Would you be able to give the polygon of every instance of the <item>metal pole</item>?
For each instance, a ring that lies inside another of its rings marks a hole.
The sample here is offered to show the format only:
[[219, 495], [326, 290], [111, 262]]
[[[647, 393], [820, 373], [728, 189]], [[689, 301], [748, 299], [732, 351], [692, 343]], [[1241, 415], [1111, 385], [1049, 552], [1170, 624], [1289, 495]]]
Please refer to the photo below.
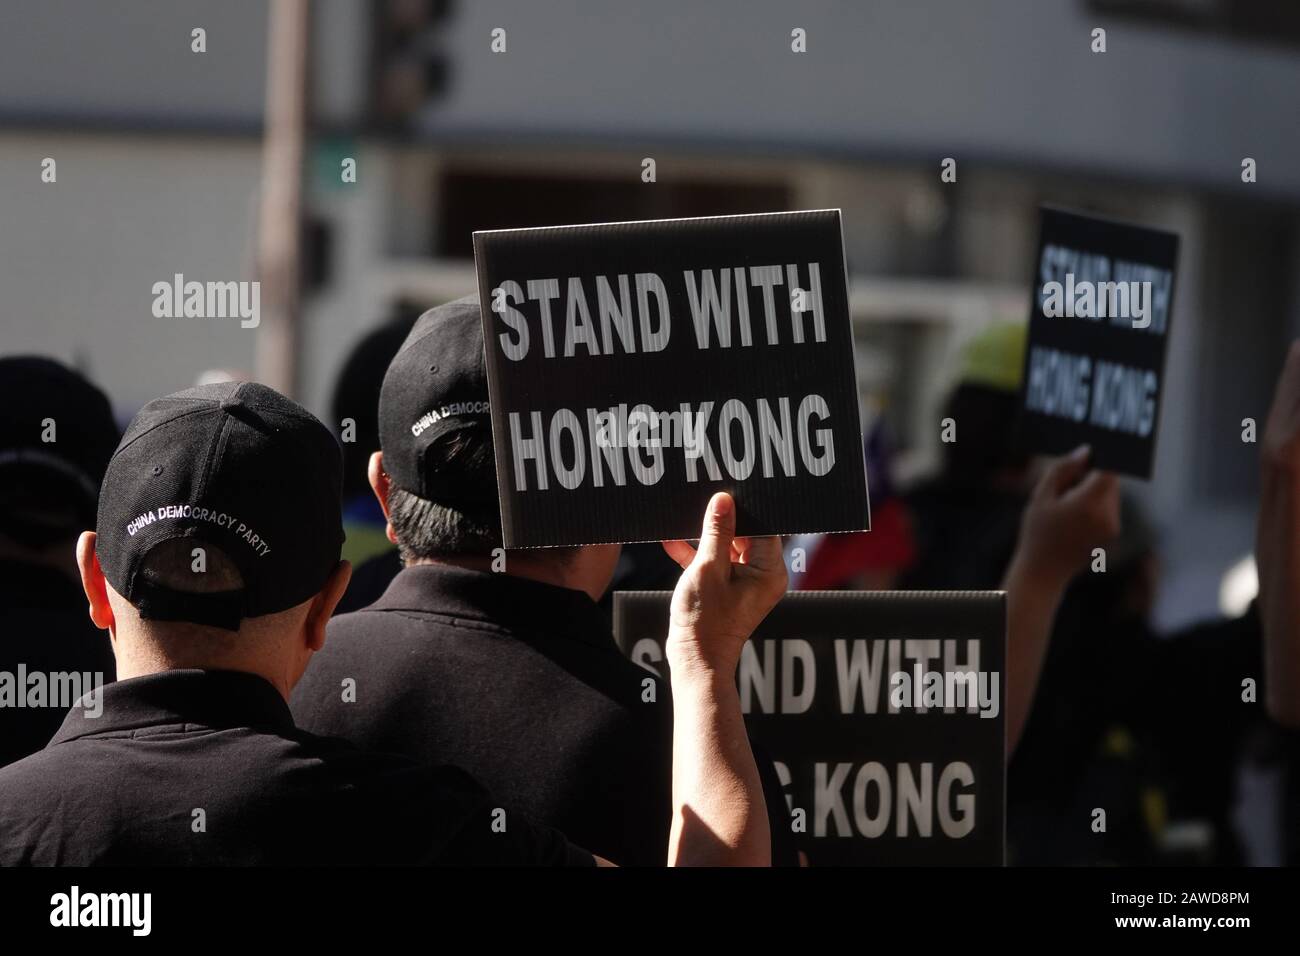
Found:
[[267, 56], [265, 128], [258, 233], [257, 275], [261, 283], [261, 317], [256, 340], [256, 379], [292, 397], [299, 386], [297, 373], [302, 222], [302, 184], [306, 115], [309, 0], [271, 0]]

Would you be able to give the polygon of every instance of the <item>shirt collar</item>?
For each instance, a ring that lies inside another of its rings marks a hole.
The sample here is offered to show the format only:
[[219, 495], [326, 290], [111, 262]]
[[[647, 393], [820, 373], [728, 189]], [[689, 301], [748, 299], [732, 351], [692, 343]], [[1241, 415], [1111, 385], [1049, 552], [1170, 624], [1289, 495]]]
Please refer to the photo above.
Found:
[[604, 648], [614, 647], [609, 618], [585, 592], [502, 573], [483, 572], [445, 564], [419, 564], [406, 567], [394, 578], [382, 596], [364, 611], [406, 611], [479, 621], [507, 630], [526, 633], [544, 631], [548, 636], [572, 638]]
[[76, 705], [71, 708], [51, 745], [82, 737], [106, 735], [155, 727], [184, 724], [217, 729], [240, 727], [263, 727], [283, 732], [295, 727], [287, 703], [270, 682], [255, 674], [233, 671], [188, 669], [168, 671], [106, 684], [96, 692], [102, 695], [102, 707]]

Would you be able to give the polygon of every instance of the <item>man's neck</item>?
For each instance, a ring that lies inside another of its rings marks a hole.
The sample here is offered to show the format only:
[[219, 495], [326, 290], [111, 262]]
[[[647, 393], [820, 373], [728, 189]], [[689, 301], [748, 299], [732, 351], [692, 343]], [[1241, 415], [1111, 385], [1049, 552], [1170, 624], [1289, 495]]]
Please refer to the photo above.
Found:
[[[504, 573], [508, 575], [551, 585], [585, 592], [594, 601], [599, 601], [604, 588], [596, 589], [594, 585], [584, 586], [579, 575], [567, 566], [553, 561], [538, 561], [519, 553], [512, 553], [503, 559], [495, 559], [487, 556], [471, 555], [446, 556], [436, 559], [418, 559], [408, 562], [406, 566], [427, 565], [444, 565], [486, 572]], [[506, 567], [500, 567], [503, 560]]]
[[173, 659], [160, 652], [146, 641], [134, 640], [124, 641], [116, 634], [113, 641], [117, 679], [122, 680], [187, 669], [234, 671], [253, 674], [267, 680], [287, 702], [290, 696], [293, 684], [288, 675], [265, 665], [261, 662], [228, 660], [185, 660]]

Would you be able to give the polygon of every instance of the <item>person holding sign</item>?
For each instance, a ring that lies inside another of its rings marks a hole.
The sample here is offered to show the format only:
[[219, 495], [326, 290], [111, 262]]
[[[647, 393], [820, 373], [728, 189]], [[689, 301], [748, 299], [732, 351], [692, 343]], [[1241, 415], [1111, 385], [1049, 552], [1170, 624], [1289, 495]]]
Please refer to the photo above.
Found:
[[1085, 567], [1094, 547], [1107, 545], [1120, 531], [1120, 488], [1115, 474], [1092, 470], [1092, 450], [1086, 445], [1051, 463], [1037, 477], [1038, 461], [1017, 447], [1012, 429], [1017, 392], [1021, 388], [1026, 342], [1024, 327], [998, 324], [976, 337], [966, 348], [956, 386], [946, 401], [944, 413], [958, 422], [961, 439], [944, 445], [944, 467], [939, 475], [915, 488], [906, 499], [917, 525], [918, 560], [902, 579], [903, 588], [974, 590], [1000, 588], [1008, 592], [1007, 746], [1013, 754], [1029, 717], [1058, 611], [1071, 580]]
[[[687, 737], [674, 737], [676, 692], [623, 657], [616, 648], [608, 620], [595, 603], [607, 588], [619, 558], [619, 545], [503, 550], [478, 297], [467, 297], [423, 314], [387, 372], [379, 400], [381, 450], [371, 460], [369, 477], [405, 566], [379, 600], [363, 610], [333, 618], [328, 647], [314, 659], [292, 699], [295, 717], [305, 728], [374, 749], [465, 768], [507, 803], [604, 857], [635, 865], [660, 866], [670, 832], [674, 751]], [[784, 798], [771, 761], [761, 759], [775, 861], [796, 861]], [[759, 564], [739, 561], [739, 555], [765, 556], [738, 543], [738, 587], [746, 587]], [[356, 695], [341, 698], [340, 685], [352, 680]], [[732, 552], [702, 549], [700, 559]], [[734, 534], [735, 500], [727, 517]], [[679, 713], [675, 728], [687, 734]]]
[[1058, 607], [1071, 580], [1085, 567], [1093, 548], [1116, 537], [1120, 531], [1120, 500], [1118, 478], [1112, 473], [1089, 469], [1090, 448], [1083, 446], [1049, 465], [1038, 482], [1023, 514], [1017, 546], [1004, 580], [1008, 605], [1007, 748], [1013, 754], [1028, 719]]

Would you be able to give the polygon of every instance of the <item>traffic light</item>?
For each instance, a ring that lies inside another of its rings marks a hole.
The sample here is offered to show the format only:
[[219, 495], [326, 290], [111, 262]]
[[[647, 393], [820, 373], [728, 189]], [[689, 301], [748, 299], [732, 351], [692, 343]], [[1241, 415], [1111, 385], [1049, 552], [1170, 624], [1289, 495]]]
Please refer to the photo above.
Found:
[[375, 126], [390, 131], [400, 131], [410, 126], [425, 103], [442, 92], [446, 87], [448, 68], [447, 56], [438, 48], [438, 32], [451, 13], [452, 0], [383, 0], [375, 6], [374, 36], [372, 67], [372, 115]]

